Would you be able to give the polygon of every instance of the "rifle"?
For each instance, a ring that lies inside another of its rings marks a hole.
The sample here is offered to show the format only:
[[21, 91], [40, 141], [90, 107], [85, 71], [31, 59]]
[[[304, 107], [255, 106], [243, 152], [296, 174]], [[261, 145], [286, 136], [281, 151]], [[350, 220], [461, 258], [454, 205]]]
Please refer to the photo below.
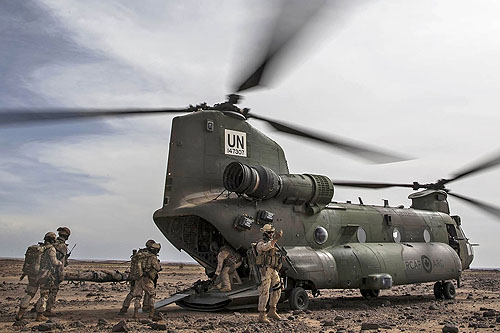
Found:
[[71, 249], [66, 255], [66, 259], [68, 259], [73, 251], [77, 244], [75, 243]]
[[275, 243], [275, 247], [280, 253], [282, 257], [284, 257], [289, 266], [292, 268], [297, 275], [299, 274], [289, 256], [288, 255], [286, 250], [277, 243]]

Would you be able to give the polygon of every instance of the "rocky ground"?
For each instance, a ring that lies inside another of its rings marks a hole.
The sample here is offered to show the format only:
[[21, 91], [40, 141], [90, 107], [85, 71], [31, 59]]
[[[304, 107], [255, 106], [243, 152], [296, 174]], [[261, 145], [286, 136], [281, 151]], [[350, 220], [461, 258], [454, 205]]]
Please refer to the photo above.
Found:
[[[0, 260], [0, 332], [49, 330], [67, 332], [111, 332], [114, 326], [122, 320], [129, 331], [152, 332], [163, 330], [171, 332], [196, 332], [200, 331], [231, 332], [358, 332], [364, 328], [387, 332], [441, 332], [446, 325], [450, 332], [500, 331], [500, 271], [483, 271], [475, 270], [464, 272], [462, 288], [457, 289], [457, 298], [452, 301], [436, 301], [433, 296], [431, 284], [420, 284], [394, 287], [391, 291], [382, 291], [379, 298], [367, 300], [361, 298], [358, 291], [343, 291], [323, 290], [320, 296], [311, 299], [310, 309], [305, 312], [289, 310], [286, 303], [281, 305], [279, 311], [287, 320], [266, 325], [257, 323], [257, 309], [236, 312], [204, 313], [184, 310], [175, 305], [169, 305], [164, 309], [162, 322], [153, 323], [144, 318], [136, 322], [127, 317], [117, 315], [122, 301], [130, 287], [126, 284], [108, 284], [87, 283], [80, 285], [66, 283], [62, 286], [57, 302], [56, 317], [51, 318], [52, 322], [39, 324], [33, 321], [34, 313], [27, 313], [24, 326], [13, 326], [13, 320], [20, 300], [24, 295], [26, 280], [19, 282], [22, 260]], [[163, 264], [157, 292], [160, 299], [186, 288], [199, 279], [204, 278], [203, 269], [196, 265]], [[113, 269], [125, 271], [129, 264], [122, 262], [91, 262], [71, 261], [71, 269]]]

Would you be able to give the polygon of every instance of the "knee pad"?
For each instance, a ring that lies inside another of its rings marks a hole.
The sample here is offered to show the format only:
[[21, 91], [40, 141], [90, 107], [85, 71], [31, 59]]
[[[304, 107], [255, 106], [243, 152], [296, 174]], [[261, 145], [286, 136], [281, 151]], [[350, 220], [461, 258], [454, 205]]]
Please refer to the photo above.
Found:
[[282, 289], [282, 284], [283, 283], [279, 282], [277, 284], [272, 287], [273, 292], [274, 291], [277, 291]]

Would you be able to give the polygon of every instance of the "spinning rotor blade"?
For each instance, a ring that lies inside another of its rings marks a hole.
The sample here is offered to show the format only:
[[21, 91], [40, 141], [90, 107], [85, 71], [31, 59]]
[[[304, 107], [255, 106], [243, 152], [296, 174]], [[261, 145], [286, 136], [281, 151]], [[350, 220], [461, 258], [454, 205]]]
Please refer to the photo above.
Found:
[[414, 188], [414, 184], [392, 183], [380, 183], [374, 182], [368, 183], [364, 182], [342, 181], [333, 181], [333, 184], [336, 186], [352, 187], [363, 188], [380, 189], [384, 188], [397, 187], [401, 187]]
[[270, 38], [267, 47], [262, 53], [263, 57], [256, 57], [261, 59], [252, 69], [249, 74], [236, 81], [234, 92], [237, 93], [255, 87], [262, 85], [262, 78], [268, 68], [270, 63], [275, 60], [277, 56], [283, 52], [287, 45], [289, 45], [325, 4], [324, 0], [314, 2], [308, 1], [303, 2], [301, 0], [291, 4], [290, 1], [284, 1], [280, 13], [276, 19], [274, 28], [269, 34]]
[[345, 140], [333, 137], [328, 137], [312, 133], [308, 130], [301, 129], [273, 120], [251, 113], [252, 114], [248, 114], [248, 118], [254, 118], [266, 122], [278, 131], [322, 142], [334, 147], [355, 155], [370, 161], [379, 164], [396, 162], [408, 160], [407, 158], [383, 152], [357, 144], [351, 143]]
[[32, 111], [16, 110], [9, 110], [5, 112], [0, 112], [0, 126], [11, 125], [17, 125], [29, 123], [60, 121], [66, 121], [79, 119], [92, 118], [117, 117], [132, 116], [149, 115], [165, 113], [183, 113], [193, 111], [195, 110], [190, 108], [178, 109], [169, 109], [163, 108], [153, 109], [133, 108], [123, 109], [75, 108], [46, 108], [42, 109], [36, 109]]
[[473, 167], [464, 170], [453, 175], [453, 178], [445, 180], [445, 183], [448, 183], [469, 175], [488, 169], [500, 164], [500, 154], [498, 154], [493, 157]]
[[492, 215], [496, 217], [498, 219], [500, 219], [500, 208], [494, 206], [474, 199], [457, 194], [449, 192], [448, 191], [448, 195], [452, 196], [467, 202], [480, 209], [487, 212]]

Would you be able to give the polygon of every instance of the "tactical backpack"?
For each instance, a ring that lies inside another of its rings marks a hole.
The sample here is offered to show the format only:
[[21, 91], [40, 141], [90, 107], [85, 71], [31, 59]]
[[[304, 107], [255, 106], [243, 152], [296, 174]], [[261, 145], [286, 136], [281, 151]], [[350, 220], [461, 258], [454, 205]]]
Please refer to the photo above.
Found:
[[145, 259], [145, 253], [138, 251], [137, 253], [133, 255], [131, 259], [131, 263], [129, 277], [130, 280], [136, 280], [140, 279], [143, 275], [142, 261]]
[[34, 276], [38, 274], [40, 269], [40, 263], [41, 257], [46, 248], [43, 244], [39, 243], [40, 244], [33, 245], [28, 247], [25, 254], [24, 264], [22, 269], [23, 275]]

